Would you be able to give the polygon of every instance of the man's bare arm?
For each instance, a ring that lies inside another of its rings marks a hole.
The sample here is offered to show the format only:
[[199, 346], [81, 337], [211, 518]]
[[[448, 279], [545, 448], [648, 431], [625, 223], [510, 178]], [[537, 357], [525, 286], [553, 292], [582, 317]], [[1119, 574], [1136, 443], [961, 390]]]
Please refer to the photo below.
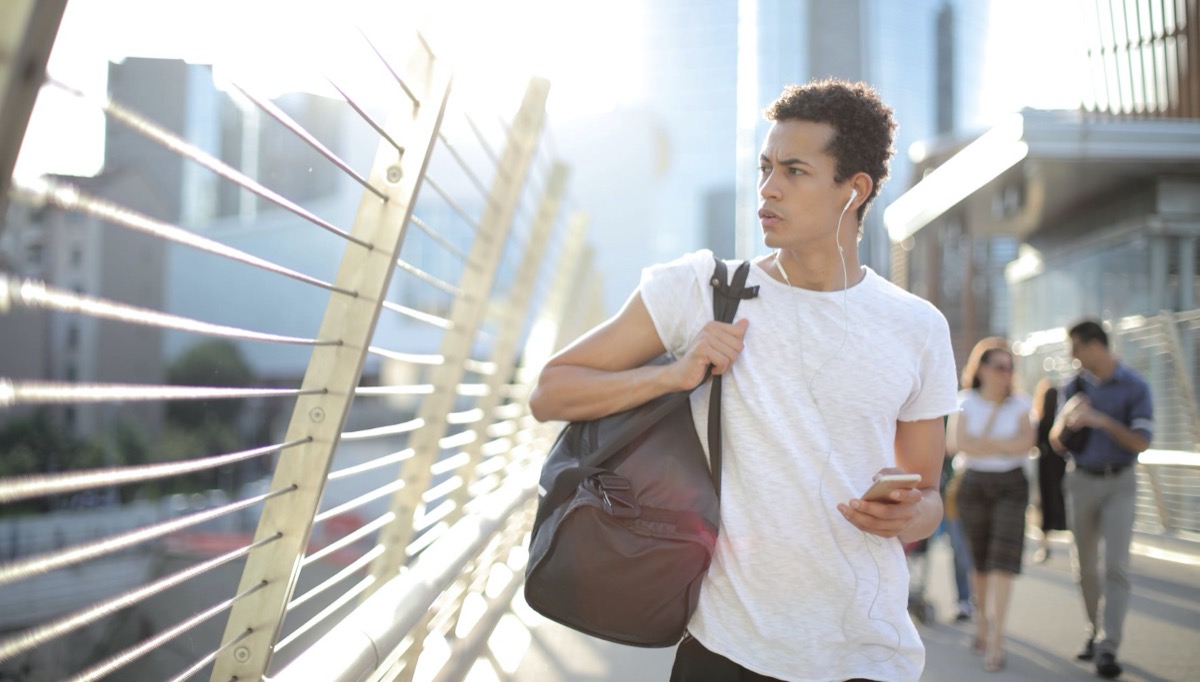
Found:
[[895, 439], [896, 462], [898, 467], [909, 472], [921, 474], [922, 479], [918, 487], [921, 497], [916, 506], [916, 511], [911, 521], [899, 534], [900, 541], [907, 543], [929, 537], [940, 524], [944, 512], [939, 488], [945, 443], [945, 427], [943, 419], [939, 417], [934, 419], [898, 422]]
[[1066, 429], [1078, 429], [1084, 427], [1091, 427], [1105, 431], [1122, 449], [1135, 454], [1142, 452], [1149, 447], [1150, 441], [1141, 431], [1130, 428], [1118, 420], [1092, 407], [1085, 397], [1076, 401], [1077, 395], [1065, 406], [1053, 425], [1050, 434], [1051, 444], [1059, 453], [1066, 451], [1061, 442], [1062, 432]]
[[1031, 420], [1026, 418], [1019, 421], [1017, 434], [1009, 438], [996, 438], [973, 436], [965, 431], [965, 420], [958, 418], [952, 420], [955, 429], [954, 438], [958, 446], [958, 450], [972, 455], [990, 455], [1001, 454], [1013, 456], [1025, 456], [1036, 443], [1036, 431]]
[[542, 370], [530, 399], [531, 413], [540, 421], [554, 420], [575, 421], [599, 418], [635, 407], [667, 393], [694, 388], [703, 380], [707, 367], [712, 364], [714, 375], [724, 373], [743, 348], [742, 341], [747, 324], [744, 320], [734, 324], [708, 322], [684, 357], [668, 365], [644, 366], [649, 361], [663, 354], [665, 350], [639, 292], [635, 293], [617, 314], [554, 356]]
[[1057, 454], [1065, 456], [1068, 450], [1061, 440], [1064, 431], [1071, 426], [1068, 422], [1081, 403], [1086, 403], [1087, 399], [1085, 394], [1077, 393], [1067, 400], [1059, 411], [1052, 425], [1049, 435], [1049, 440], [1051, 447]]
[[1049, 442], [1053, 451], [1059, 455], [1064, 456], [1067, 454], [1067, 449], [1061, 440], [1065, 424], [1061, 415], [1054, 421], [1049, 434]]
[[897, 537], [903, 542], [908, 543], [930, 536], [941, 522], [943, 509], [939, 488], [942, 463], [946, 447], [943, 420], [941, 417], [927, 420], [897, 422], [895, 441], [896, 469], [885, 469], [881, 473], [903, 472], [920, 474], [922, 478], [915, 489], [894, 491], [889, 502], [873, 502], [856, 499], [837, 506], [848, 520], [861, 530], [883, 537]]

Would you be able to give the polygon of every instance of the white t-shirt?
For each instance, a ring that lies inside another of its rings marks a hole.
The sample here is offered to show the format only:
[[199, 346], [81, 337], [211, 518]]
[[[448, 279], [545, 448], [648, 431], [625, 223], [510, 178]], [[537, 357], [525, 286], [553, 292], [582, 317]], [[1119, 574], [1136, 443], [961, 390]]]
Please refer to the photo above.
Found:
[[[924, 663], [924, 647], [907, 612], [908, 572], [901, 542], [861, 533], [839, 514], [835, 506], [863, 493], [880, 467], [895, 466], [894, 439], [897, 422], [940, 418], [956, 409], [955, 367], [946, 320], [931, 304], [892, 285], [867, 268], [864, 279], [844, 293], [792, 289], [753, 265], [747, 286], [760, 286], [759, 297], [741, 302], [736, 319], [749, 319], [744, 349], [724, 379], [722, 407], [723, 477], [720, 532], [716, 552], [688, 630], [706, 647], [758, 673], [786, 680], [843, 680], [857, 677], [895, 681], [919, 679]], [[682, 357], [712, 313], [712, 254], [700, 251], [643, 271], [640, 293], [666, 349]], [[692, 410], [702, 442], [707, 431], [708, 386], [693, 393]]]
[[[1008, 439], [1016, 436], [1022, 421], [1031, 421], [1032, 402], [1028, 396], [1020, 394], [1011, 395], [997, 408], [996, 403], [986, 400], [975, 389], [964, 389], [958, 394], [961, 413], [957, 419], [964, 420], [964, 427], [969, 435], [980, 437], [984, 435], [983, 431], [994, 410], [998, 410], [988, 436], [993, 439]], [[956, 466], [960, 457], [967, 469], [986, 472], [1006, 472], [1022, 467], [1028, 459], [1027, 455], [985, 454], [976, 454], [959, 453], [956, 457]]]

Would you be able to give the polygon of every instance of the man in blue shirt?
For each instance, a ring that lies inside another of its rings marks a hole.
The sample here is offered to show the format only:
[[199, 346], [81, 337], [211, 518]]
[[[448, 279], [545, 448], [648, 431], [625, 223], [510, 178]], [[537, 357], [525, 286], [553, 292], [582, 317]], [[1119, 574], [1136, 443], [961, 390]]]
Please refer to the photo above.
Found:
[[[1149, 447], [1154, 427], [1150, 387], [1137, 373], [1119, 361], [1109, 348], [1107, 334], [1095, 320], [1085, 320], [1069, 328], [1071, 354], [1082, 365], [1079, 375], [1064, 388], [1065, 403], [1051, 431], [1051, 445], [1061, 454], [1069, 453], [1071, 462], [1063, 483], [1067, 506], [1068, 524], [1073, 533], [1079, 567], [1078, 578], [1090, 627], [1089, 638], [1078, 660], [1095, 660], [1098, 675], [1105, 678], [1117, 678], [1123, 671], [1116, 658], [1130, 595], [1129, 564], [1136, 491], [1136, 463], [1138, 454]], [[1105, 539], [1104, 580], [1099, 573], [1099, 539]], [[1104, 603], [1103, 618], [1099, 618], [1101, 595]], [[1087, 433], [1083, 438], [1072, 434]]]

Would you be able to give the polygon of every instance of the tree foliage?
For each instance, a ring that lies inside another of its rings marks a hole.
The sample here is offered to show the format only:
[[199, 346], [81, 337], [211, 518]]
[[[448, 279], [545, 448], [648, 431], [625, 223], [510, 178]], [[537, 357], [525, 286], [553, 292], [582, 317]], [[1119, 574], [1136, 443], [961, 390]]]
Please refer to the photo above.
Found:
[[[144, 426], [119, 419], [88, 440], [76, 438], [56, 420], [50, 410], [42, 409], [0, 425], [0, 478], [201, 458], [245, 448], [241, 422], [244, 399], [180, 400], [167, 402], [165, 426], [151, 445], [151, 433]], [[167, 367], [167, 382], [180, 386], [249, 387], [257, 380], [236, 345], [222, 339], [195, 344]], [[121, 486], [118, 492], [121, 499], [128, 500], [140, 494], [155, 497], [168, 492], [200, 490], [217, 487], [235, 491], [245, 479], [261, 475], [260, 464], [242, 463], [171, 479]], [[73, 503], [67, 495], [0, 507], [0, 516], [44, 510]]]
[[[236, 388], [252, 386], [256, 378], [237, 346], [227, 340], [211, 340], [197, 343], [176, 359], [167, 369], [167, 380], [171, 385]], [[241, 412], [244, 400], [240, 399], [198, 400], [171, 401], [167, 408], [167, 420], [171, 426], [192, 429], [201, 429], [213, 423], [234, 424]]]

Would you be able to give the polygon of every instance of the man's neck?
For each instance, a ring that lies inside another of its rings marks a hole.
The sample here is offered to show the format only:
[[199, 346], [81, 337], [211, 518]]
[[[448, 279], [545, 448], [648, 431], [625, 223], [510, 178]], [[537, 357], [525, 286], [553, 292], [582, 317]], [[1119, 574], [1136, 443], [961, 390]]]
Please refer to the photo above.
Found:
[[1114, 375], [1118, 365], [1118, 361], [1115, 355], [1110, 352], [1100, 359], [1096, 367], [1091, 370], [1096, 377], [1103, 382], [1110, 380]]
[[[768, 257], [768, 261], [763, 264], [774, 278], [794, 287], [817, 291], [839, 291], [852, 287], [861, 281], [866, 276], [858, 260], [857, 248], [848, 248], [841, 256], [835, 251], [811, 251], [781, 250]], [[845, 269], [843, 274], [843, 257]]]

